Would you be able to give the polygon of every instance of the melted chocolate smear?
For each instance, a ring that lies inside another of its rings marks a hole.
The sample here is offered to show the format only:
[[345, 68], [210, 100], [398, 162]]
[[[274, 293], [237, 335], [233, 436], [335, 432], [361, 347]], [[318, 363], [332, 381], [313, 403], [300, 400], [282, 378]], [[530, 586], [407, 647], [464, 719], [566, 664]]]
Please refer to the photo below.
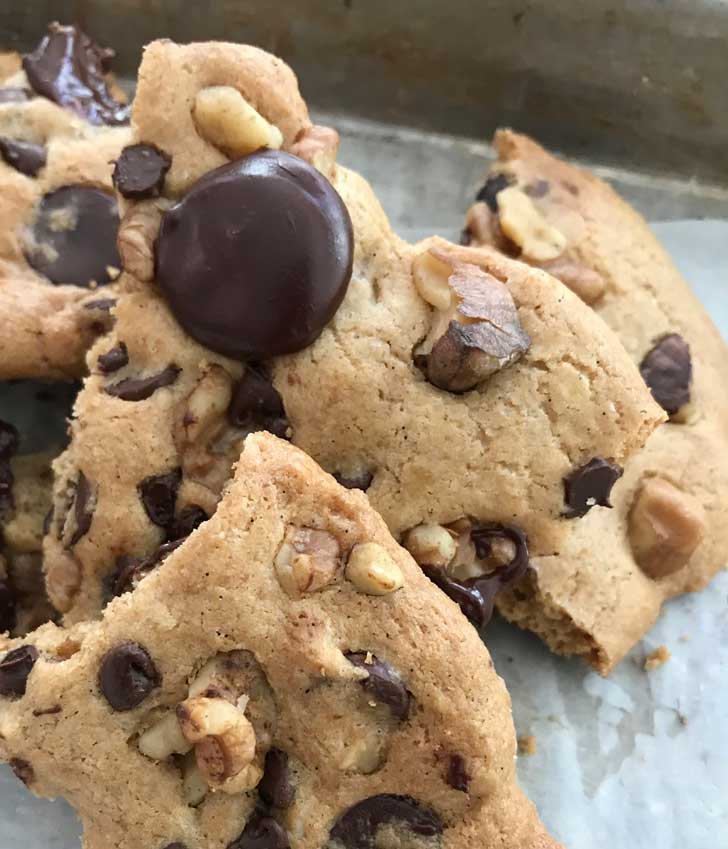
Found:
[[23, 68], [34, 91], [60, 105], [68, 108], [95, 125], [126, 125], [129, 121], [131, 107], [116, 100], [110, 92], [105, 76], [113, 52], [97, 45], [76, 26], [64, 26], [54, 23], [49, 26], [49, 34], [44, 37], [34, 52], [23, 56]]
[[69, 542], [69, 547], [74, 545], [89, 531], [93, 517], [94, 510], [89, 504], [93, 496], [93, 490], [90, 483], [84, 474], [81, 471], [75, 488], [74, 505], [74, 510], [75, 530]]
[[124, 342], [120, 342], [104, 354], [100, 355], [97, 361], [97, 368], [102, 374], [107, 375], [115, 372], [128, 364], [129, 360], [128, 351]]
[[623, 473], [623, 468], [600, 457], [595, 457], [583, 466], [576, 469], [564, 478], [565, 501], [567, 509], [563, 514], [565, 518], [583, 517], [594, 506], [612, 507], [609, 499], [613, 486]]
[[0, 155], [6, 163], [22, 174], [34, 178], [45, 165], [47, 158], [47, 153], [44, 146], [30, 142], [16, 140], [5, 137], [0, 137]]
[[169, 541], [174, 541], [186, 538], [204, 522], [209, 518], [206, 512], [198, 505], [193, 504], [183, 509], [172, 521], [167, 528], [167, 537]]
[[155, 553], [146, 558], [123, 555], [117, 558], [115, 570], [108, 577], [105, 582], [108, 598], [114, 598], [131, 591], [152, 571], [159, 565], [177, 548], [185, 541], [186, 536], [173, 541], [165, 543], [158, 548]]
[[359, 682], [362, 687], [370, 693], [378, 701], [387, 705], [395, 717], [401, 721], [407, 718], [410, 707], [411, 696], [399, 674], [387, 663], [379, 660], [373, 655], [362, 652], [350, 652], [345, 655], [351, 664], [368, 672], [368, 677]]
[[73, 284], [86, 287], [108, 284], [113, 278], [111, 270], [122, 267], [116, 244], [119, 223], [118, 207], [114, 196], [100, 189], [82, 185], [68, 185], [46, 194], [39, 203], [32, 227], [32, 241], [26, 248], [26, 258], [32, 267], [55, 284]]
[[145, 510], [151, 522], [158, 526], [166, 529], [173, 521], [178, 490], [182, 477], [182, 470], [178, 468], [168, 473], [148, 477], [141, 481], [138, 487], [139, 494]]
[[484, 627], [491, 619], [496, 595], [503, 589], [519, 580], [525, 573], [529, 564], [529, 558], [526, 534], [515, 526], [495, 524], [475, 526], [470, 532], [478, 557], [484, 559], [490, 554], [492, 540], [510, 540], [515, 547], [515, 553], [511, 561], [489, 574], [464, 580], [459, 580], [450, 576], [442, 569], [426, 565], [422, 566], [423, 572], [449, 597], [459, 605], [463, 613], [477, 629]]
[[418, 836], [433, 837], [440, 835], [443, 830], [442, 820], [435, 812], [425, 807], [411, 797], [389, 794], [381, 794], [363, 800], [352, 807], [339, 818], [331, 830], [330, 837], [332, 841], [338, 841], [346, 849], [372, 849], [375, 844], [376, 833], [381, 826], [391, 824]]
[[174, 383], [182, 370], [174, 364], [170, 364], [162, 372], [143, 378], [128, 378], [106, 387], [104, 391], [108, 394], [124, 401], [137, 402], [148, 399], [156, 390], [170, 385]]
[[282, 399], [280, 395], [273, 385], [266, 369], [261, 364], [248, 364], [245, 373], [235, 386], [227, 413], [230, 424], [249, 433], [266, 430], [281, 438], [290, 439], [290, 425], [286, 415]]
[[122, 196], [129, 199], [139, 200], [158, 197], [161, 191], [165, 177], [171, 165], [171, 158], [153, 144], [140, 143], [125, 147], [116, 163], [112, 176], [113, 183]]
[[476, 201], [485, 202], [491, 211], [495, 213], [498, 213], [497, 194], [505, 189], [511, 184], [512, 180], [504, 174], [497, 174], [488, 177], [485, 183], [476, 196]]
[[690, 391], [692, 379], [692, 364], [689, 346], [682, 336], [675, 334], [669, 334], [659, 340], [645, 356], [640, 365], [640, 371], [656, 402], [671, 416], [690, 401]]
[[215, 351], [232, 357], [260, 359], [297, 351], [313, 343], [336, 312], [346, 292], [351, 277], [353, 257], [353, 233], [348, 211], [332, 185], [313, 167], [297, 156], [265, 149], [214, 170], [199, 180], [178, 204], [164, 213], [156, 248], [157, 281], [178, 321], [193, 338]]

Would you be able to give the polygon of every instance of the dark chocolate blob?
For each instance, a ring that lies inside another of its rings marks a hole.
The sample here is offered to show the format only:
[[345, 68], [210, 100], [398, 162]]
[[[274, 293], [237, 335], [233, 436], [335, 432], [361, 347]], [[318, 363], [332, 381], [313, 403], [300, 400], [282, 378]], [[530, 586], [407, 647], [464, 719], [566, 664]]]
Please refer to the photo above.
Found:
[[6, 421], [0, 420], [0, 459], [8, 459], [16, 453], [18, 449], [20, 440], [18, 431], [13, 425]]
[[33, 89], [39, 94], [75, 112], [95, 125], [123, 125], [129, 122], [130, 106], [116, 100], [111, 93], [104, 75], [113, 52], [100, 47], [91, 41], [81, 30], [74, 26], [64, 26], [54, 23], [49, 26], [49, 34], [44, 37], [34, 52], [23, 56], [23, 68]]
[[286, 809], [292, 804], [295, 797], [295, 788], [292, 782], [288, 762], [288, 755], [279, 749], [273, 747], [266, 753], [263, 776], [257, 787], [261, 800], [270, 806], [281, 809]]
[[27, 680], [39, 656], [36, 648], [31, 645], [25, 645], [8, 652], [0, 662], [0, 696], [23, 696], [26, 691]]
[[144, 647], [134, 642], [124, 642], [106, 652], [102, 660], [99, 673], [99, 685], [102, 693], [112, 708], [117, 711], [126, 711], [135, 708], [145, 700], [152, 690], [160, 685], [161, 678], [150, 656]]
[[118, 206], [112, 194], [97, 188], [80, 185], [68, 185], [47, 194], [40, 201], [32, 227], [32, 240], [26, 247], [26, 257], [32, 267], [55, 284], [74, 284], [87, 287], [93, 282], [101, 286], [111, 281], [110, 269], [120, 269], [121, 263], [116, 244], [119, 221]]
[[32, 98], [32, 94], [29, 90], [19, 87], [11, 87], [0, 87], [0, 104], [15, 103], [22, 103], [26, 102]]
[[378, 659], [371, 654], [367, 663], [367, 652], [350, 652], [345, 654], [350, 663], [368, 672], [368, 677], [360, 682], [361, 686], [370, 693], [378, 701], [387, 705], [395, 717], [400, 720], [406, 719], [409, 711], [411, 696], [398, 673], [387, 663]]
[[467, 771], [464, 758], [459, 754], [453, 754], [448, 757], [446, 776], [447, 784], [454, 789], [463, 792], [467, 792], [468, 790], [471, 777]]
[[498, 539], [511, 540], [516, 550], [510, 562], [485, 575], [464, 580], [459, 580], [449, 575], [443, 569], [422, 564], [423, 573], [460, 606], [462, 612], [476, 628], [483, 628], [491, 619], [496, 595], [503, 589], [519, 580], [525, 573], [529, 565], [527, 538], [521, 529], [508, 525], [476, 525], [470, 532], [479, 559], [489, 556], [492, 541]]
[[105, 583], [108, 597], [113, 598], [133, 590], [139, 582], [158, 566], [168, 555], [182, 544], [186, 536], [163, 544], [151, 555], [147, 557], [136, 557], [128, 555], [123, 555], [117, 558], [114, 571], [106, 578]]
[[174, 518], [167, 527], [167, 538], [171, 541], [179, 540], [187, 537], [204, 522], [209, 518], [206, 512], [198, 505], [190, 505], [181, 511]]
[[74, 511], [75, 529], [69, 542], [69, 546], [75, 545], [89, 530], [93, 517], [93, 509], [89, 503], [93, 497], [93, 490], [90, 483], [84, 474], [81, 471], [75, 488], [74, 505]]
[[125, 147], [116, 163], [112, 176], [113, 183], [122, 196], [130, 199], [139, 200], [156, 197], [160, 194], [166, 174], [171, 166], [171, 158], [153, 144], [139, 143]]
[[157, 280], [178, 321], [193, 338], [215, 351], [234, 357], [264, 358], [299, 350], [311, 344], [338, 310], [351, 278], [353, 255], [353, 231], [347, 208], [330, 183], [314, 168], [301, 159], [280, 151], [264, 150], [223, 166], [202, 177], [179, 203], [164, 214], [156, 247]]
[[228, 410], [228, 420], [234, 427], [251, 432], [266, 430], [281, 438], [289, 438], [289, 425], [281, 396], [272, 384], [269, 374], [260, 364], [248, 364], [245, 373], [235, 386]]
[[291, 843], [286, 833], [277, 821], [260, 810], [256, 810], [252, 814], [240, 836], [229, 845], [227, 849], [289, 849]]
[[486, 203], [490, 210], [494, 213], [498, 211], [497, 194], [501, 191], [505, 189], [511, 184], [511, 180], [504, 174], [497, 174], [488, 177], [485, 183], [476, 196], [476, 201], [481, 201]]
[[47, 154], [44, 146], [30, 142], [11, 139], [6, 137], [0, 137], [0, 155], [6, 163], [22, 174], [34, 178], [46, 164]]
[[177, 493], [182, 477], [181, 469], [177, 468], [168, 473], [145, 478], [138, 486], [139, 495], [145, 510], [150, 520], [155, 524], [166, 529], [172, 522], [174, 517]]
[[159, 389], [173, 384], [182, 370], [174, 364], [170, 364], [162, 372], [143, 378], [127, 378], [104, 388], [104, 392], [125, 401], [136, 402], [148, 399], [153, 393]]
[[364, 471], [358, 474], [349, 476], [334, 472], [333, 476], [339, 484], [348, 489], [358, 489], [364, 491], [368, 490], [373, 480], [374, 475], [368, 471]]
[[15, 627], [17, 619], [17, 596], [7, 577], [0, 579], [0, 633], [9, 632]]
[[115, 372], [128, 364], [129, 360], [128, 351], [124, 342], [121, 342], [105, 353], [100, 355], [97, 361], [98, 370], [103, 374], [107, 375]]
[[26, 760], [18, 758], [13, 758], [9, 761], [9, 765], [15, 776], [24, 784], [28, 786], [34, 781], [35, 775], [31, 764]]
[[583, 466], [576, 469], [564, 478], [565, 501], [567, 508], [563, 515], [567, 518], [583, 517], [594, 506], [612, 507], [609, 499], [613, 485], [623, 475], [623, 469], [618, 465], [612, 463], [600, 457], [595, 457]]
[[442, 820], [435, 812], [425, 807], [411, 797], [389, 794], [382, 794], [362, 800], [347, 811], [337, 820], [330, 832], [331, 841], [337, 841], [346, 849], [372, 849], [377, 831], [381, 826], [390, 824], [422, 837], [434, 837], [440, 835], [443, 830]]
[[692, 377], [692, 366], [690, 350], [686, 341], [679, 334], [669, 334], [660, 339], [645, 356], [640, 365], [640, 371], [656, 402], [671, 416], [690, 401], [690, 392]]

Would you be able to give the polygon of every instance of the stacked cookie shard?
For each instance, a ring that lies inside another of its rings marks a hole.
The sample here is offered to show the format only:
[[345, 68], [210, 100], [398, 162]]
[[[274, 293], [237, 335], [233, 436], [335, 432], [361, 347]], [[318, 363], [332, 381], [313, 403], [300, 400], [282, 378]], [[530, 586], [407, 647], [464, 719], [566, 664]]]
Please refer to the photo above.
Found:
[[[266, 429], [291, 440], [348, 485], [362, 488], [397, 537], [441, 525], [457, 558], [422, 563], [477, 624], [487, 621], [495, 594], [528, 570], [528, 549], [540, 555], [558, 552], [571, 525], [564, 515], [588, 500], [604, 502], [623, 465], [663, 417], [622, 346], [599, 318], [555, 278], [487, 249], [461, 249], [438, 239], [412, 247], [396, 237], [366, 182], [336, 164], [337, 134], [311, 124], [293, 75], [283, 63], [257, 49], [224, 44], [187, 45], [156, 41], [145, 50], [134, 107], [134, 145], [121, 155], [118, 184], [126, 208], [118, 242], [125, 270], [113, 331], [89, 352], [90, 376], [77, 402], [70, 447], [58, 462], [53, 522], [44, 546], [49, 592], [69, 624], [98, 615], [105, 604], [213, 512], [246, 433]], [[294, 307], [287, 322], [280, 281], [291, 269], [301, 270], [287, 289]], [[240, 308], [263, 292], [276, 302], [275, 310]], [[352, 265], [345, 298], [327, 324], [328, 310], [339, 301], [342, 275]], [[320, 273], [331, 275], [326, 286], [310, 290]], [[246, 364], [225, 354], [247, 352]], [[571, 498], [565, 480], [579, 481]], [[328, 302], [311, 302], [325, 289]], [[311, 321], [304, 334], [295, 325]], [[202, 347], [191, 335], [217, 348]]]
[[[534, 849], [555, 846], [515, 783], [515, 746], [508, 695], [475, 631], [394, 541], [362, 493], [345, 490], [303, 453], [271, 435], [249, 436], [232, 482], [214, 515], [129, 592], [109, 604], [102, 621], [64, 630], [48, 624], [22, 641], [5, 641], [0, 667], [0, 753], [35, 794], [66, 797], [80, 812], [88, 848], [153, 849], [171, 846], [248, 849], [255, 847], [364, 847], [375, 845], [463, 849], [494, 845]], [[304, 590], [295, 582], [305, 571], [311, 580]]]
[[716, 329], [644, 221], [600, 179], [550, 155], [531, 139], [503, 130], [494, 138], [498, 157], [476, 203], [468, 213], [466, 242], [489, 245], [557, 275], [614, 330], [641, 372], [648, 387], [669, 418], [631, 460], [614, 492], [613, 511], [594, 510], [573, 522], [574, 528], [558, 556], [537, 558], [536, 569], [524, 586], [500, 596], [499, 608], [509, 618], [539, 633], [556, 652], [583, 655], [602, 672], [608, 672], [655, 621], [663, 601], [677, 594], [702, 589], [728, 558], [728, 465], [725, 460], [728, 437], [728, 400], [716, 387], [726, 385], [728, 352]]
[[82, 373], [85, 352], [95, 337], [108, 327], [109, 292], [101, 289], [118, 275], [120, 263], [116, 246], [118, 211], [111, 183], [112, 163], [129, 139], [128, 110], [105, 73], [112, 53], [96, 46], [77, 28], [54, 25], [35, 51], [23, 57], [23, 68], [0, 81], [0, 315], [0, 379], [36, 377], [68, 377]]

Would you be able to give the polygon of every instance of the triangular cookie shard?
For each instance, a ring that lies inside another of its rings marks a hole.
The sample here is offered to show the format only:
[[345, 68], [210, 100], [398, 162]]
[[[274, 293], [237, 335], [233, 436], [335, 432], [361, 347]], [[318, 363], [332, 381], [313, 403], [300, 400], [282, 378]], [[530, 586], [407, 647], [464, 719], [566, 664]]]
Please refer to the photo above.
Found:
[[507, 692], [476, 632], [393, 539], [362, 493], [345, 490], [303, 453], [271, 435], [249, 436], [235, 475], [213, 517], [106, 609], [103, 620], [66, 630], [48, 624], [22, 640], [7, 641], [0, 662], [0, 752], [31, 790], [42, 796], [65, 795], [82, 817], [88, 849], [161, 849], [167, 847], [314, 849], [382, 845], [462, 849], [496, 845], [521, 849], [556, 847], [515, 783], [515, 738]]
[[719, 333], [642, 218], [598, 177], [556, 158], [527, 137], [506, 130], [498, 132], [494, 142], [499, 157], [468, 216], [466, 240], [473, 244], [487, 244], [547, 270], [561, 279], [608, 323], [628, 350], [653, 395], [669, 417], [625, 468], [624, 477], [614, 489], [613, 511], [595, 510], [574, 522], [575, 531], [556, 556], [539, 558], [528, 588], [500, 596], [500, 608], [507, 617], [539, 632], [556, 651], [583, 655], [602, 672], [608, 672], [654, 623], [663, 602], [674, 595], [703, 588], [728, 557], [728, 465], [724, 460], [728, 443], [728, 398], [718, 388], [728, 382], [728, 351]]
[[[413, 247], [396, 238], [368, 184], [335, 163], [338, 135], [328, 128], [312, 126], [292, 73], [282, 62], [255, 48], [220, 43], [179, 46], [165, 40], [145, 50], [133, 112], [134, 144], [120, 157], [117, 184], [126, 210], [119, 237], [126, 293], [114, 310], [115, 328], [89, 355], [90, 375], [77, 403], [70, 447], [56, 467], [55, 513], [45, 548], [49, 592], [70, 623], [95, 615], [124, 585], [129, 559], [153, 560], [212, 513], [245, 433], [265, 429], [291, 440], [349, 486], [364, 489], [397, 538], [407, 539], [430, 577], [457, 600], [476, 626], [488, 621], [496, 593], [528, 570], [528, 555], [558, 552], [577, 510], [605, 503], [625, 463], [663, 417], [622, 346], [594, 312], [547, 273], [505, 259], [492, 249], [468, 250], [437, 239]], [[576, 474], [581, 482], [567, 499], [566, 482]], [[163, 153], [171, 165], [165, 175], [154, 165]], [[151, 184], [161, 196], [139, 200]]]

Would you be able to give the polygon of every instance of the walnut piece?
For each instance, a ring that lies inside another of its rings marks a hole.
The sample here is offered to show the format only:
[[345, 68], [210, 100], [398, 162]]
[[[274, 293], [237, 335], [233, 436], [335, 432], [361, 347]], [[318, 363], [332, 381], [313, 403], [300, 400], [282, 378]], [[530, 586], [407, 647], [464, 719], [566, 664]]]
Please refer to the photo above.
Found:
[[431, 250], [416, 257], [413, 263], [413, 277], [418, 293], [436, 310], [428, 334], [415, 350], [415, 358], [424, 364], [428, 381], [439, 388], [452, 392], [464, 392], [472, 389], [498, 371], [516, 361], [529, 347], [530, 339], [519, 323], [518, 312], [508, 289], [501, 281], [474, 265], [450, 260], [444, 252]]
[[213, 86], [198, 91], [193, 110], [193, 117], [198, 131], [203, 138], [221, 151], [230, 159], [236, 159], [251, 153], [261, 148], [279, 149], [284, 141], [279, 129], [270, 123], [255, 109], [246, 100], [238, 90], [230, 86]]
[[138, 746], [140, 752], [151, 759], [161, 761], [173, 754], [184, 754], [192, 749], [192, 745], [182, 733], [176, 716], [172, 711], [165, 714], [139, 737]]
[[629, 516], [629, 540], [636, 560], [643, 573], [656, 580], [673, 574], [685, 566], [705, 535], [705, 517], [703, 508], [694, 497], [680, 490], [664, 478], [652, 477], [644, 482], [633, 503]]
[[291, 154], [300, 157], [315, 167], [328, 178], [332, 176], [340, 141], [339, 133], [335, 129], [319, 125], [313, 125], [301, 133], [290, 148]]
[[341, 566], [341, 552], [337, 540], [328, 532], [305, 527], [299, 528], [289, 527], [282, 544], [275, 558], [274, 567], [280, 585], [289, 596], [296, 598], [308, 593], [319, 591], [334, 579]]
[[404, 579], [400, 568], [386, 550], [381, 546], [375, 543], [361, 543], [354, 546], [349, 555], [345, 573], [347, 579], [361, 592], [372, 595], [386, 595], [402, 588], [404, 584]]
[[606, 290], [606, 281], [598, 272], [582, 264], [566, 260], [558, 259], [554, 261], [541, 263], [539, 267], [558, 279], [565, 285], [585, 303], [591, 306], [601, 299]]
[[499, 192], [497, 196], [499, 223], [504, 234], [521, 248], [524, 258], [540, 262], [554, 260], [564, 252], [567, 244], [566, 236], [550, 224], [527, 195], [517, 187], [508, 187]]
[[452, 561], [455, 555], [457, 546], [452, 534], [443, 526], [432, 523], [425, 523], [410, 529], [404, 539], [404, 545], [418, 564], [424, 564], [439, 568], [444, 568]]
[[164, 202], [159, 200], [149, 200], [132, 205], [122, 219], [118, 235], [118, 249], [124, 270], [141, 282], [151, 282], [154, 277], [154, 244], [159, 232]]

